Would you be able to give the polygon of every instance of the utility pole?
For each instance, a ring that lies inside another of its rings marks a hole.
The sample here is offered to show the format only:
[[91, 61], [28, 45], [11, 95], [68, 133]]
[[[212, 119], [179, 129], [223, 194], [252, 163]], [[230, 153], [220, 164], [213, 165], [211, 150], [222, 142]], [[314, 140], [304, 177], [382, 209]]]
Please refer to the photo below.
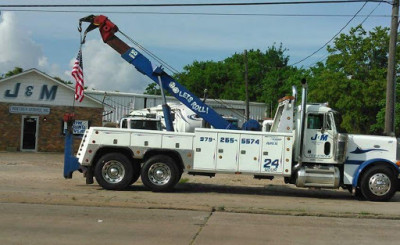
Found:
[[249, 119], [249, 101], [248, 84], [248, 69], [247, 54], [247, 50], [244, 50], [244, 56], [245, 74], [245, 86], [246, 100], [245, 104], [246, 103], [246, 121], [250, 120]]
[[386, 104], [385, 117], [385, 128], [384, 133], [391, 136], [395, 135], [394, 131], [395, 119], [394, 121], [395, 115], [396, 87], [396, 62], [395, 58], [396, 52], [396, 46], [398, 31], [397, 33], [398, 25], [399, 4], [399, 0], [393, 0], [392, 7], [392, 12], [391, 25], [389, 47], [388, 63], [387, 76]]

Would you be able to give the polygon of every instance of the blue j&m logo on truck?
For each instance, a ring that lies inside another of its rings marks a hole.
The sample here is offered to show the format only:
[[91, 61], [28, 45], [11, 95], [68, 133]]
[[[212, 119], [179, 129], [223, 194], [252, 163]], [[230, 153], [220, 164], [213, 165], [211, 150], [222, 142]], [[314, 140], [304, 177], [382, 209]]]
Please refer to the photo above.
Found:
[[310, 140], [317, 141], [315, 140], [323, 141], [327, 141], [328, 139], [328, 135], [326, 134], [327, 135], [322, 134], [322, 135], [315, 134], [315, 136], [310, 138], [312, 139]]

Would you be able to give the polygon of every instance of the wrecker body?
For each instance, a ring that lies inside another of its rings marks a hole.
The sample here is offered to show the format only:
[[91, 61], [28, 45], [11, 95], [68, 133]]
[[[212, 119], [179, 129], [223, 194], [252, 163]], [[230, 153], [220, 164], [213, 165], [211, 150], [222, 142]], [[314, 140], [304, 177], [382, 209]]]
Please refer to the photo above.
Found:
[[153, 191], [169, 191], [179, 182], [182, 173], [214, 177], [217, 173], [236, 174], [247, 174], [259, 179], [271, 179], [275, 177], [283, 177], [286, 183], [294, 184], [298, 187], [347, 189], [354, 195], [374, 201], [388, 201], [400, 187], [400, 142], [394, 137], [366, 135], [339, 134], [336, 124], [338, 113], [325, 104], [307, 104], [307, 83], [303, 80], [301, 102], [297, 107], [297, 90], [293, 87], [293, 94], [280, 100], [279, 105], [269, 132], [238, 130], [231, 130], [229, 124], [223, 118], [201, 102], [164, 72], [158, 72], [149, 65], [142, 69], [142, 62], [148, 64], [144, 57], [137, 50], [126, 45], [113, 34], [118, 30], [105, 16], [93, 16], [88, 19], [94, 27], [99, 27], [104, 41], [120, 53], [122, 57], [171, 93], [182, 99], [185, 105], [212, 125], [214, 129], [198, 128], [192, 133], [114, 128], [92, 127], [84, 133], [77, 155], [77, 164], [65, 162], [64, 177], [72, 177], [72, 173], [77, 167], [84, 168], [87, 183], [93, 183], [93, 176], [103, 188], [115, 190], [123, 189], [132, 184], [140, 177], [144, 185]]

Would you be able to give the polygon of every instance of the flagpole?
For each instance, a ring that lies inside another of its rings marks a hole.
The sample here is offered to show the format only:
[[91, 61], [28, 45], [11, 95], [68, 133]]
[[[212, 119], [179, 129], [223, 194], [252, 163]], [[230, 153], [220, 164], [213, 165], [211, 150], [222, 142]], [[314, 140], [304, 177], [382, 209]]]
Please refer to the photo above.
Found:
[[72, 113], [74, 113], [75, 107], [74, 109], [75, 103], [75, 92], [73, 95], [73, 102], [72, 109]]
[[[75, 111], [75, 102], [77, 99], [76, 89], [77, 89], [78, 82], [75, 78], [76, 82], [75, 80], [75, 92], [73, 96], [73, 98], [72, 113], [76, 112]], [[83, 60], [82, 53], [82, 48], [84, 41], [83, 43], [82, 34], [80, 31], [80, 45], [78, 53], [78, 57], [80, 53], [80, 59]], [[83, 76], [83, 68], [82, 70], [82, 78]], [[82, 64], [79, 65], [82, 66]]]

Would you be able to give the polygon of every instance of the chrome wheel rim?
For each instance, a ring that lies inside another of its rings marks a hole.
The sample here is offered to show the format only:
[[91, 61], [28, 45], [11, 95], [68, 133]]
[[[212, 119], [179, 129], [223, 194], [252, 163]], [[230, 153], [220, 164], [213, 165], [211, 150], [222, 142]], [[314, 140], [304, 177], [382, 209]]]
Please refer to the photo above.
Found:
[[114, 184], [121, 182], [125, 175], [125, 169], [122, 163], [118, 161], [114, 160], [112, 160], [105, 163], [102, 169], [102, 176], [103, 178], [107, 183]]
[[377, 173], [370, 177], [369, 182], [369, 189], [374, 195], [378, 196], [382, 196], [386, 194], [390, 191], [391, 187], [391, 182], [388, 176], [382, 173]]
[[171, 177], [171, 171], [168, 165], [167, 165], [163, 163], [155, 163], [149, 168], [148, 173], [148, 177], [151, 183], [161, 186], [166, 184], [170, 181]]

